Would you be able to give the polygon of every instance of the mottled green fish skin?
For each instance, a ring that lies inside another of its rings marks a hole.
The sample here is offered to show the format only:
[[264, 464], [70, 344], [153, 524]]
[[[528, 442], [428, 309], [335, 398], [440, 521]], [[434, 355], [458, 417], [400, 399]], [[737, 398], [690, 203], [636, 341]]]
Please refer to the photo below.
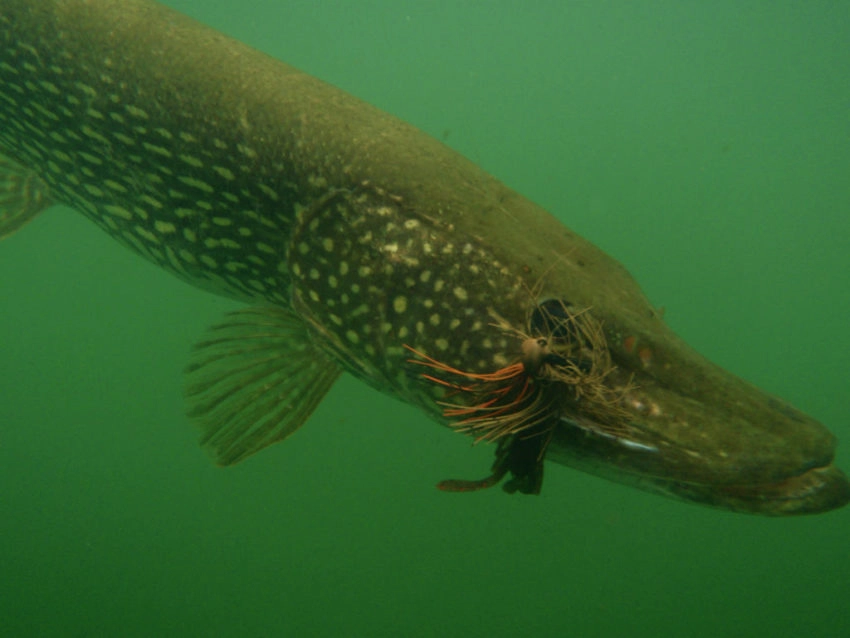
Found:
[[485, 373], [515, 362], [516, 341], [492, 322], [495, 316], [520, 330], [540, 299], [563, 299], [589, 311], [603, 329], [614, 370], [606, 382], [620, 391], [640, 439], [626, 442], [578, 427], [582, 414], [564, 415], [546, 458], [659, 493], [732, 510], [774, 515], [826, 511], [850, 500], [847, 480], [832, 465], [836, 439], [818, 422], [704, 360], [671, 332], [621, 265], [467, 160], [411, 126], [347, 94], [153, 2], [141, 0], [5, 0], [0, 7], [0, 151], [33, 172], [47, 185], [51, 200], [72, 206], [136, 253], [197, 286], [256, 304], [270, 304], [298, 312], [317, 344], [344, 368], [379, 390], [417, 405], [444, 424], [440, 389], [423, 377], [405, 345], [457, 369]]

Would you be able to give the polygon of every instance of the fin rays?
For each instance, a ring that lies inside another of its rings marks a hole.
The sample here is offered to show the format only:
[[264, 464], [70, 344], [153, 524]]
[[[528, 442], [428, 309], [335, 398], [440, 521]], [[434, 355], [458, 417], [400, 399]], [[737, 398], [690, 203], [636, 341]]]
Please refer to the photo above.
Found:
[[189, 416], [200, 426], [202, 444], [222, 466], [234, 464], [269, 445], [287, 438], [304, 423], [324, 396], [340, 373], [338, 366], [314, 346], [302, 322], [293, 313], [276, 308], [249, 308], [229, 315], [226, 322], [208, 329], [208, 338], [197, 344], [186, 372], [186, 392]]
[[36, 217], [51, 204], [47, 194], [47, 185], [33, 173], [0, 153], [0, 240], [13, 234]]

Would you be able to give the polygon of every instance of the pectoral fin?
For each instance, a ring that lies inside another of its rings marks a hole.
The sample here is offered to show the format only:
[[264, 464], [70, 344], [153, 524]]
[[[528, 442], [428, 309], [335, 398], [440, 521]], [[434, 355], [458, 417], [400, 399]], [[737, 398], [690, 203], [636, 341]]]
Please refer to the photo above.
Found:
[[48, 186], [32, 172], [4, 155], [0, 154], [0, 240], [13, 234], [52, 204], [48, 196]]
[[189, 415], [200, 427], [202, 444], [220, 465], [231, 465], [272, 444], [288, 437], [306, 421], [341, 372], [339, 366], [313, 344], [301, 319], [294, 312], [272, 307], [246, 309], [229, 314], [226, 321], [209, 329], [204, 340], [196, 345], [186, 373], [186, 393]]

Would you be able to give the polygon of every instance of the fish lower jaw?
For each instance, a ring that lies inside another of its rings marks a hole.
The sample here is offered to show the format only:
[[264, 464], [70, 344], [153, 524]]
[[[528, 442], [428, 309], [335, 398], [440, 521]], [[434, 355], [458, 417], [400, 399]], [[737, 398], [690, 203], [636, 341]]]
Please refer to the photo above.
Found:
[[713, 485], [702, 485], [659, 480], [654, 481], [658, 489], [668, 495], [691, 502], [732, 511], [770, 516], [788, 516], [821, 513], [842, 507], [850, 502], [850, 481], [835, 465], [830, 465], [809, 469], [800, 474], [779, 481], [768, 483]]

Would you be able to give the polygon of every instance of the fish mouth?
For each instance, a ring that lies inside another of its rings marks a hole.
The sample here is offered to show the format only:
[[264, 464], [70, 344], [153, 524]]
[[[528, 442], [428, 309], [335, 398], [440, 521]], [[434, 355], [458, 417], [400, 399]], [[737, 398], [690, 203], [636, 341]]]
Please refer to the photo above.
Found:
[[594, 342], [593, 354], [602, 363], [597, 380], [608, 389], [588, 396], [601, 398], [611, 408], [602, 412], [586, 402], [562, 403], [546, 458], [655, 493], [687, 501], [738, 512], [777, 516], [819, 513], [842, 507], [850, 502], [850, 481], [833, 463], [837, 438], [822, 424], [782, 400], [729, 373], [692, 349], [651, 313], [611, 314], [594, 320], [605, 326], [605, 339]]
[[[818, 422], [734, 377], [751, 404], [760, 404], [764, 412], [762, 419], [749, 421], [726, 414], [722, 404], [712, 407], [679, 395], [676, 406], [668, 398], [663, 408], [658, 404], [664, 393], [657, 392], [653, 401], [648, 390], [631, 392], [625, 399], [636, 407], [628, 434], [612, 433], [583, 417], [562, 415], [547, 451], [547, 459], [620, 483], [679, 500], [732, 511], [771, 516], [785, 516], [822, 513], [850, 504], [850, 482], [845, 474], [833, 465], [836, 438]], [[742, 403], [740, 397], [732, 402], [739, 408]], [[647, 415], [646, 402], [654, 406]], [[683, 404], [691, 408], [689, 414], [683, 411]]]

